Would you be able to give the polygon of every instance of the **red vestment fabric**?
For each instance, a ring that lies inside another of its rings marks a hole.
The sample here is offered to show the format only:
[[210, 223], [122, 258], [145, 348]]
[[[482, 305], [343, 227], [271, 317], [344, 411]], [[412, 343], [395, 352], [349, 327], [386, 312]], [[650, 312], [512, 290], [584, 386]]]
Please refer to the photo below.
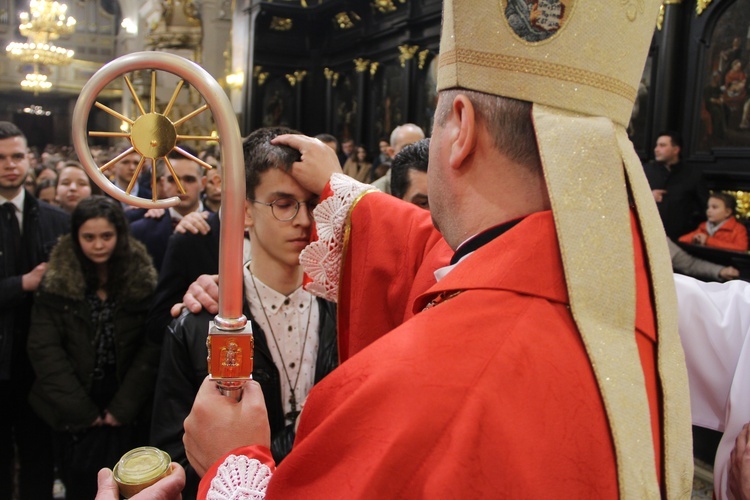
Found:
[[[614, 450], [606, 415], [590, 363], [568, 307], [565, 281], [551, 211], [534, 214], [466, 258], [436, 285], [432, 270], [447, 263], [447, 245], [427, 224], [430, 215], [397, 205], [380, 194], [366, 195], [353, 211], [351, 236], [340, 293], [340, 310], [349, 311], [340, 324], [345, 362], [312, 390], [304, 409], [294, 449], [274, 473], [266, 498], [618, 498], [618, 486]], [[652, 414], [653, 437], [658, 469], [661, 463], [660, 423], [655, 365], [656, 332], [641, 247], [634, 221], [638, 300], [635, 334], [642, 360]], [[429, 309], [421, 310], [440, 293], [462, 292]], [[263, 459], [265, 449], [252, 447], [234, 451]], [[201, 484], [204, 495], [214, 473], [212, 469]], [[602, 281], [591, 286], [607, 286], [606, 270], [602, 270]]]

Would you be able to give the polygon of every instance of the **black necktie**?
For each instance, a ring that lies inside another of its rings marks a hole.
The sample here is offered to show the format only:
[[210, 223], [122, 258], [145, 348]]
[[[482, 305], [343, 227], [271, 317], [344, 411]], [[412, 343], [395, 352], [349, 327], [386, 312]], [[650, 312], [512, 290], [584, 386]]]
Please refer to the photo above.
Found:
[[12, 260], [8, 259], [14, 269], [21, 260], [20, 250], [21, 246], [21, 234], [19, 222], [16, 213], [16, 206], [10, 202], [7, 202], [2, 205], [3, 210], [2, 212], [7, 224], [8, 231], [6, 234], [11, 238], [13, 253]]

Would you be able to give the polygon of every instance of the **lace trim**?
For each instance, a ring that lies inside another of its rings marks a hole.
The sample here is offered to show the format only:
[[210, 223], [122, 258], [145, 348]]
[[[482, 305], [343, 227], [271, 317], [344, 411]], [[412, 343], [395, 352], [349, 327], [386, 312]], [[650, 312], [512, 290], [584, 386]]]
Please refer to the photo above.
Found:
[[267, 487], [272, 476], [271, 469], [257, 460], [243, 456], [229, 455], [219, 467], [216, 476], [212, 479], [210, 488], [206, 496], [206, 500], [261, 500], [265, 499]]
[[337, 173], [332, 175], [330, 185], [333, 195], [327, 198], [317, 206], [313, 213], [315, 220], [318, 239], [306, 247], [300, 254], [300, 262], [304, 270], [312, 281], [305, 286], [307, 291], [332, 302], [337, 302], [341, 269], [344, 249], [344, 237], [349, 213], [352, 206], [360, 196], [369, 191], [376, 190], [373, 186], [361, 183], [346, 175]]

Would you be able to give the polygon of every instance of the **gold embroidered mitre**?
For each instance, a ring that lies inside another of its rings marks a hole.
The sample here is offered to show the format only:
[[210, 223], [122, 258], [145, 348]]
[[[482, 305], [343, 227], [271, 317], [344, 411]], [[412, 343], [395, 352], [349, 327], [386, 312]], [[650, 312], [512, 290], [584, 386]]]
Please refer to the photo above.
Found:
[[587, 115], [607, 117], [624, 126], [628, 124], [654, 28], [659, 2], [654, 0], [621, 0], [616, 2], [571, 0], [454, 0], [445, 4], [440, 51], [438, 90], [459, 87], [552, 106]]
[[632, 200], [646, 250], [657, 320], [659, 381], [661, 391], [664, 481], [669, 498], [689, 498], [692, 479], [692, 448], [686, 368], [677, 330], [675, 291], [665, 234], [641, 165], [626, 132], [661, 0], [445, 0], [438, 75], [438, 90], [465, 89], [532, 102], [532, 117], [556, 226], [572, 312], [596, 376], [606, 410], [616, 452], [620, 495], [624, 498], [661, 498], [654, 459], [649, 406], [635, 335], [636, 284], [630, 208]]

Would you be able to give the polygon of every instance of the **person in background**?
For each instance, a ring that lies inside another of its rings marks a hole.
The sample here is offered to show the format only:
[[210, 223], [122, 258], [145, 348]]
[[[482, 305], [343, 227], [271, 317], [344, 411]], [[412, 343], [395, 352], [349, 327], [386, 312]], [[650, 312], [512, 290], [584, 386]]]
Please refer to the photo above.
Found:
[[60, 453], [61, 474], [68, 498], [93, 498], [97, 488], [96, 474], [101, 467], [116, 463], [123, 454], [132, 448], [146, 443], [148, 417], [147, 402], [152, 393], [159, 350], [144, 339], [144, 323], [156, 282], [156, 273], [145, 247], [129, 235], [126, 218], [118, 203], [109, 197], [93, 196], [79, 202], [71, 216], [71, 234], [64, 236], [53, 250], [47, 270], [35, 299], [28, 342], [28, 355], [37, 377], [28, 398], [36, 413], [56, 431], [55, 447]]
[[340, 160], [344, 160], [341, 164], [343, 168], [343, 166], [348, 160], [352, 158], [355, 150], [355, 144], [353, 139], [347, 139], [341, 142], [341, 153]]
[[55, 200], [60, 207], [68, 213], [72, 213], [75, 208], [80, 201], [92, 195], [92, 184], [88, 176], [83, 168], [79, 163], [68, 161], [65, 167], [60, 170], [56, 188]]
[[[112, 180], [116, 187], [122, 191], [126, 192], [129, 185], [138, 165], [141, 160], [141, 155], [133, 149], [129, 154], [119, 159], [109, 171], [113, 176]], [[152, 195], [150, 187], [148, 183], [134, 182], [130, 195], [146, 199], [151, 199]], [[131, 144], [127, 143], [118, 146], [115, 153], [111, 159], [117, 158], [119, 155], [132, 148]], [[126, 212], [137, 208], [126, 203], [118, 201]]]
[[56, 193], [56, 184], [55, 180], [51, 179], [45, 179], [36, 186], [34, 191], [34, 195], [37, 199], [45, 202], [55, 206], [59, 206], [56, 200], [55, 191]]
[[706, 211], [707, 221], [700, 224], [698, 228], [680, 237], [679, 242], [684, 243], [735, 251], [744, 252], [748, 250], [748, 229], [735, 218], [736, 200], [731, 194], [721, 192], [712, 193], [708, 200], [708, 206]]
[[70, 230], [69, 216], [64, 211], [38, 200], [23, 188], [26, 175], [29, 170], [27, 141], [22, 131], [11, 122], [0, 122], [0, 240], [0, 399], [3, 403], [0, 413], [0, 499], [7, 500], [13, 498], [13, 472], [17, 470], [20, 500], [36, 500], [50, 497], [53, 485], [53, 455], [50, 451], [51, 430], [28, 405], [29, 390], [35, 378], [26, 351], [33, 297], [46, 270], [49, 253], [60, 236]]
[[644, 171], [649, 184], [667, 235], [671, 239], [675, 240], [695, 227], [703, 220], [709, 194], [701, 170], [697, 167], [681, 162], [681, 135], [673, 130], [659, 133], [654, 150], [655, 160], [644, 165]]
[[36, 172], [29, 168], [26, 178], [24, 182], [24, 187], [27, 192], [34, 193], [36, 190]]
[[429, 157], [429, 147], [430, 139], [423, 139], [402, 149], [393, 159], [391, 169], [391, 194], [396, 197], [425, 209], [429, 210], [427, 172]]
[[705, 281], [717, 281], [722, 282], [734, 279], [739, 278], [740, 274], [739, 270], [732, 266], [724, 266], [694, 257], [685, 251], [678, 245], [671, 240], [667, 239], [672, 265], [675, 272]]
[[379, 154], [375, 158], [372, 165], [370, 177], [367, 180], [367, 182], [372, 182], [381, 177], [384, 173], [380, 175], [376, 176], [376, 171], [379, 166], [384, 163], [390, 162], [392, 158], [391, 153], [391, 149], [389, 141], [387, 138], [380, 138], [378, 142]]
[[341, 153], [338, 140], [331, 134], [326, 133], [322, 133], [315, 136], [315, 138], [319, 140], [325, 144], [333, 150], [337, 155], [337, 157], [342, 165], [345, 163], [347, 158]]
[[[405, 146], [413, 143], [425, 138], [424, 131], [417, 125], [411, 123], [407, 123], [396, 127], [392, 132], [390, 138], [391, 152], [394, 156], [400, 152]], [[385, 193], [390, 193], [391, 174], [390, 170], [371, 184]]]
[[213, 169], [206, 169], [205, 175], [206, 181], [205, 189], [203, 199], [204, 208], [211, 212], [218, 213], [221, 204], [222, 184], [222, 170], [221, 165], [217, 163]]
[[[184, 216], [192, 212], [203, 212], [201, 197], [206, 183], [203, 166], [177, 152], [173, 151], [168, 157], [174, 170], [174, 176], [171, 172], [166, 175], [165, 192], [166, 197], [178, 196], [180, 200], [178, 204], [152, 217], [147, 214], [131, 224], [131, 234], [144, 243], [153, 259], [155, 267], [160, 271], [169, 238], [173, 234], [175, 227]], [[185, 145], [183, 149], [195, 157], [195, 152]], [[185, 194], [180, 193], [179, 184], [184, 188]]]
[[343, 167], [343, 173], [361, 182], [367, 182], [369, 177], [372, 164], [368, 160], [367, 150], [361, 145], [357, 145], [354, 152], [346, 161]]
[[58, 177], [58, 172], [54, 169], [44, 165], [41, 169], [36, 172], [36, 181], [37, 185], [43, 181], [43, 180], [48, 179], [52, 180], [56, 182]]

